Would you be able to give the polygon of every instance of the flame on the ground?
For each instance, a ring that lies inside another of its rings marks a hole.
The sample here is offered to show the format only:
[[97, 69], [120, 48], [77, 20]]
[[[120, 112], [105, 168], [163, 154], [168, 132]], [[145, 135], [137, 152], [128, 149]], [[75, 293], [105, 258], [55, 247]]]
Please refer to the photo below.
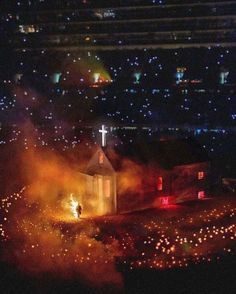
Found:
[[73, 194], [71, 194], [70, 197], [70, 208], [72, 213], [75, 218], [78, 218], [79, 217], [77, 209], [79, 204], [77, 200], [74, 199]]

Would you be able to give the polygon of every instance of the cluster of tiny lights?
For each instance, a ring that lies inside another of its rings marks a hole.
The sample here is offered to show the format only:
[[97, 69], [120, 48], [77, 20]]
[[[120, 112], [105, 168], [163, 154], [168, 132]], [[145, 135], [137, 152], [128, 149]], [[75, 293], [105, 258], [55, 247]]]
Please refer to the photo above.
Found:
[[[232, 126], [236, 120], [235, 108], [235, 89], [224, 78], [224, 73], [228, 73], [227, 68], [234, 53], [232, 49], [224, 48], [206, 48], [202, 50], [207, 54], [201, 61], [199, 67], [199, 74], [190, 75], [193, 65], [190, 59], [188, 67], [183, 67], [178, 60], [185, 52], [181, 50], [173, 50], [167, 54], [176, 66], [170, 70], [163, 52], [159, 53], [149, 49], [144, 52], [135, 51], [118, 54], [116, 59], [106, 61], [106, 55], [98, 54], [87, 51], [83, 53], [65, 52], [60, 55], [61, 60], [66, 59], [68, 63], [83, 69], [78, 80], [70, 67], [54, 73], [47, 73], [47, 68], [41, 68], [38, 62], [33, 61], [29, 63], [29, 56], [27, 52], [17, 53], [18, 71], [12, 79], [2, 79], [4, 87], [0, 93], [0, 111], [7, 126], [13, 126], [6, 131], [12, 133], [8, 136], [5, 135], [3, 122], [0, 134], [0, 145], [6, 145], [10, 143], [23, 142], [24, 148], [49, 146], [54, 149], [56, 143], [64, 152], [82, 144], [90, 148], [98, 143], [95, 132], [84, 128], [84, 126], [91, 126], [91, 121], [95, 121], [101, 117], [109, 122], [114, 131], [116, 125], [125, 130], [120, 136], [121, 143], [125, 141], [132, 142], [134, 137], [130, 130], [137, 130], [142, 125], [146, 126], [147, 137], [155, 137], [156, 126], [160, 126], [158, 131], [178, 133], [187, 136], [194, 134], [199, 138], [203, 147], [211, 154], [216, 157], [222, 152], [222, 140], [236, 130]], [[34, 129], [36, 139], [32, 147], [22, 128], [21, 122], [21, 116], [38, 126]], [[31, 80], [48, 84], [46, 93], [41, 94], [24, 84], [24, 80], [30, 74]], [[41, 52], [46, 60], [50, 59], [50, 52], [45, 49]], [[207, 83], [213, 69], [216, 75], [212, 84]], [[218, 62], [222, 63], [224, 59], [228, 60], [225, 69], [217, 66]], [[117, 132], [110, 132], [111, 139], [117, 140]], [[127, 84], [120, 81], [125, 73], [127, 80]], [[164, 85], [163, 74], [168, 83]], [[186, 60], [192, 56], [186, 53]], [[227, 83], [222, 86], [221, 81]], [[175, 129], [168, 126], [175, 125]], [[212, 52], [207, 55], [208, 50]], [[211, 125], [219, 127], [209, 127]]]
[[[235, 179], [236, 89], [236, 40], [235, 36], [236, 1], [180, 1], [152, 0], [118, 1], [62, 0], [58, 1], [36, 0], [19, 0], [15, 1], [2, 1], [1, 14], [0, 119], [1, 181], [0, 196], [0, 259], [7, 272], [3, 278], [5, 287], [11, 272], [24, 283], [24, 277], [31, 278], [29, 289], [43, 279], [42, 287], [51, 286], [50, 279], [61, 281], [59, 288], [69, 281], [71, 287], [95, 286], [112, 285], [111, 289], [131, 286], [137, 274], [151, 277], [172, 276], [184, 272], [184, 281], [191, 284], [189, 273], [203, 285], [203, 280], [195, 271], [204, 268], [212, 272], [236, 257], [236, 183]], [[174, 140], [188, 141], [196, 151], [175, 153]], [[153, 142], [157, 142], [165, 156], [159, 161]], [[155, 285], [157, 292], [166, 286], [164, 279]], [[147, 288], [146, 281], [137, 280], [139, 288]], [[119, 211], [116, 215], [106, 215], [114, 206]], [[101, 172], [95, 170], [95, 158]], [[172, 163], [172, 154], [177, 163]], [[204, 274], [204, 283], [209, 278]], [[229, 274], [223, 269], [225, 278]], [[150, 150], [143, 145], [150, 144]], [[133, 211], [145, 207], [149, 209]], [[215, 289], [219, 286], [213, 283]]]
[[[193, 264], [218, 260], [224, 255], [235, 254], [236, 229], [235, 220], [236, 211], [234, 199], [217, 199], [215, 208], [207, 208], [209, 204], [202, 203], [202, 207], [186, 212], [182, 206], [174, 206], [166, 207], [158, 216], [158, 210], [153, 213], [123, 217], [77, 220], [73, 218], [73, 214], [62, 222], [58, 214], [58, 221], [50, 219], [49, 207], [27, 202], [27, 187], [19, 191], [1, 200], [1, 214], [3, 218], [0, 228], [1, 242], [8, 242], [9, 249], [14, 244], [18, 249], [18, 254], [26, 257], [32, 255], [36, 258], [48, 258], [53, 262], [66, 261], [66, 264], [91, 264], [102, 263], [106, 265], [114, 261], [114, 256], [108, 254], [104, 259], [104, 255], [99, 256], [94, 247], [94, 242], [100, 240], [108, 252], [113, 244], [118, 244], [119, 250], [119, 262], [126, 266], [131, 270], [137, 268], [162, 269], [177, 267], [186, 267]], [[60, 247], [45, 248], [43, 246], [42, 232], [56, 238], [60, 238]], [[22, 244], [15, 244], [13, 231], [23, 234], [28, 241]], [[20, 202], [25, 211], [21, 218], [14, 217], [14, 210]], [[85, 241], [86, 247], [81, 251], [79, 246], [76, 251], [73, 245], [77, 241]], [[94, 235], [88, 238], [87, 231], [80, 230], [84, 227], [93, 227]], [[38, 216], [35, 220], [31, 210], [37, 211]], [[172, 213], [172, 217], [168, 217], [168, 213]], [[77, 225], [80, 229], [75, 231]]]
[[11, 207], [15, 202], [20, 200], [21, 199], [22, 199], [24, 191], [25, 191], [26, 187], [24, 187], [18, 192], [16, 192], [11, 195], [4, 197], [1, 198], [0, 203], [0, 207], [1, 217], [3, 218], [3, 222], [1, 223], [0, 224], [0, 234], [2, 238], [3, 242], [5, 239], [6, 241], [7, 235], [4, 229], [4, 225], [10, 221], [9, 216], [8, 218], [9, 211]]
[[[123, 54], [117, 54], [115, 60], [109, 60], [110, 56], [94, 54], [88, 51], [81, 54], [70, 52], [63, 52], [58, 58], [62, 60], [66, 60], [69, 66], [52, 73], [50, 67], [42, 69], [40, 64], [32, 59], [27, 53], [22, 52], [15, 56], [18, 69], [11, 79], [3, 79], [4, 90], [0, 95], [0, 110], [6, 117], [10, 114], [14, 115], [19, 109], [31, 119], [40, 118], [40, 124], [46, 124], [56, 120], [58, 116], [63, 120], [67, 116], [79, 118], [85, 124], [98, 116], [102, 116], [117, 123], [134, 125], [139, 123], [150, 124], [173, 122], [181, 124], [188, 123], [194, 125], [205, 125], [210, 123], [222, 126], [226, 126], [235, 123], [235, 95], [233, 70], [226, 69], [232, 64], [234, 53], [232, 49], [224, 48], [211, 49], [211, 53], [206, 54], [210, 48], [206, 48], [201, 52], [206, 55], [199, 62], [198, 69], [195, 73], [195, 65], [192, 61], [192, 55], [180, 50], [173, 50], [167, 53], [155, 53], [151, 50], [146, 50], [144, 54], [138, 51]], [[34, 83], [41, 81], [49, 86], [46, 94], [47, 99], [43, 103], [44, 111], [40, 112], [38, 107], [41, 97], [24, 86], [24, 80], [30, 79]], [[49, 51], [45, 49], [41, 52], [46, 63], [51, 60]], [[179, 61], [180, 56], [187, 59], [188, 67], [183, 67]], [[174, 69], [170, 67], [169, 60], [175, 65]], [[72, 67], [80, 69], [79, 75]], [[227, 79], [231, 75], [231, 82]], [[108, 87], [111, 83], [114, 87]], [[215, 76], [212, 78], [213, 70]], [[103, 63], [107, 63], [105, 67]]]

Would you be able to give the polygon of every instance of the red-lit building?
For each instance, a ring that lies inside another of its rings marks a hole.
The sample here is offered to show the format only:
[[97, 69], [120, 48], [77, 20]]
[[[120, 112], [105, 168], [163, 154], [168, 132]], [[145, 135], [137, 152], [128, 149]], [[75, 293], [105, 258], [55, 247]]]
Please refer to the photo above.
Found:
[[[164, 206], [197, 199], [201, 200], [207, 197], [209, 193], [210, 160], [205, 151], [192, 139], [185, 139], [181, 140], [173, 140], [159, 141], [147, 143], [143, 142], [125, 147], [117, 152], [128, 157], [133, 162], [142, 167], [143, 173], [140, 175], [142, 179], [142, 189], [132, 195], [122, 196], [118, 195], [118, 208], [121, 211], [128, 209], [133, 210], [156, 206]], [[135, 195], [140, 194], [136, 198], [141, 200], [139, 204], [135, 199]], [[116, 182], [119, 189], [119, 177]]]

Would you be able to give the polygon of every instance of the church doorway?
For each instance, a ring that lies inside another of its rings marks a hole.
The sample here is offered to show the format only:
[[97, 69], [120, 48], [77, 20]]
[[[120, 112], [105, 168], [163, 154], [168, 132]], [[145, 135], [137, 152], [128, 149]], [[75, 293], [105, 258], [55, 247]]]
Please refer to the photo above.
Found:
[[112, 188], [112, 178], [111, 176], [95, 175], [94, 184], [94, 191], [97, 196], [98, 202], [98, 213], [102, 215], [111, 213], [111, 212], [112, 206], [111, 208], [112, 202], [111, 196]]

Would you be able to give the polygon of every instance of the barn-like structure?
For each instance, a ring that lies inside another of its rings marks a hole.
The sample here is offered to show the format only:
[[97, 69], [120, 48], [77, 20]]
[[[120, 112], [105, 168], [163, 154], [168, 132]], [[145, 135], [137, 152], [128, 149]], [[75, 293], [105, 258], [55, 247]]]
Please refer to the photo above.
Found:
[[[84, 215], [110, 215], [144, 209], [154, 207], [171, 205], [176, 203], [198, 199], [203, 199], [207, 197], [209, 193], [208, 187], [209, 187], [210, 162], [206, 153], [193, 139], [185, 140], [173, 140], [150, 142], [137, 142], [134, 144], [124, 144], [114, 148], [102, 147], [97, 149], [91, 158], [83, 175], [86, 183], [86, 192], [81, 201]], [[127, 189], [127, 181], [129, 184], [129, 178], [126, 179], [126, 190], [122, 189], [123, 177], [130, 177], [130, 188]], [[133, 173], [138, 179], [139, 185], [135, 186], [132, 180]], [[129, 164], [126, 168], [125, 173], [123, 162], [128, 160]], [[138, 167], [138, 172], [133, 171], [134, 167]]]

